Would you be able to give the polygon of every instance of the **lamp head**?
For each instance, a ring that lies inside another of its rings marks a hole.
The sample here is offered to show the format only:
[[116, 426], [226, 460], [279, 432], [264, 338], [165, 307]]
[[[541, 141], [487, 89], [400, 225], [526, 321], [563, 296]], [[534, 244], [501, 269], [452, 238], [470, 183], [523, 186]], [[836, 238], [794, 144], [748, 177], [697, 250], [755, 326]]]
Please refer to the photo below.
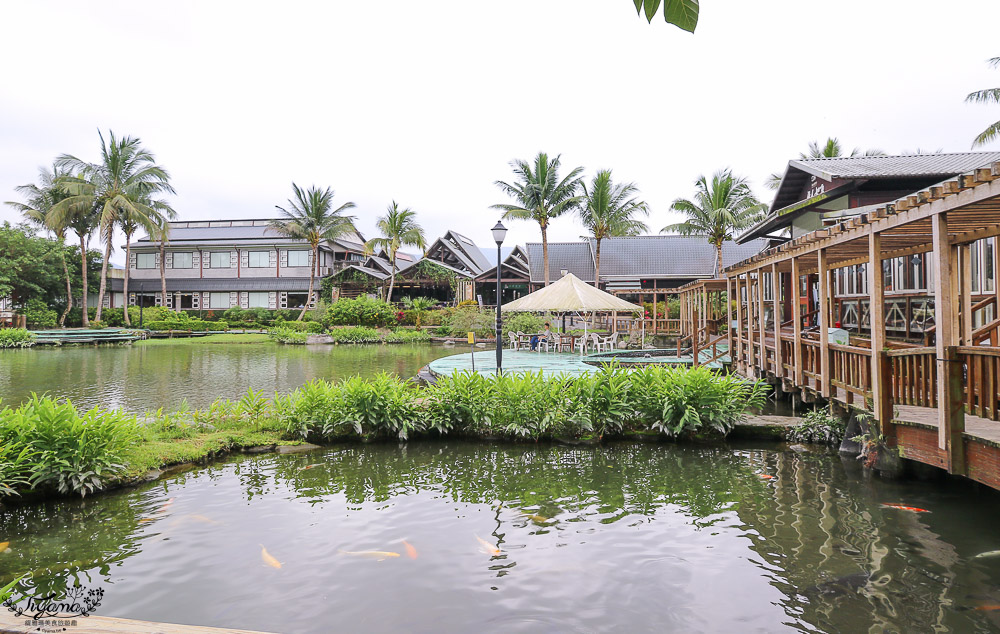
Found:
[[493, 238], [498, 246], [502, 244], [505, 238], [507, 231], [506, 226], [505, 228], [499, 220], [496, 225], [492, 229]]

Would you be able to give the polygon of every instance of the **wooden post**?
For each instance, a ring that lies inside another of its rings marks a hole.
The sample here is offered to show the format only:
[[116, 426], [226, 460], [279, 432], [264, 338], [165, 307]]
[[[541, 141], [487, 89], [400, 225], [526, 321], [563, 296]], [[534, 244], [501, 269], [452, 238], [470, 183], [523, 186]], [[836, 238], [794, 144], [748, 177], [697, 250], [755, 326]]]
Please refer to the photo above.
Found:
[[801, 335], [802, 328], [801, 317], [801, 287], [800, 270], [798, 258], [791, 258], [792, 271], [791, 276], [793, 335], [794, 382], [796, 386], [800, 387], [804, 385], [803, 376], [803, 369]]
[[763, 269], [757, 268], [757, 302], [758, 324], [758, 339], [760, 343], [760, 357], [758, 362], [761, 372], [760, 376], [766, 375], [767, 369], [767, 356], [765, 318], [764, 308], [765, 304], [763, 296], [764, 284], [763, 273]]
[[737, 368], [745, 371], [746, 366], [745, 364], [743, 338], [743, 316], [742, 303], [741, 280], [742, 274], [737, 274], [734, 279], [734, 299], [736, 303], [736, 317], [737, 325], [735, 331]]
[[962, 435], [965, 426], [962, 393], [961, 367], [956, 358], [954, 347], [957, 327], [953, 319], [957, 289], [954, 283], [956, 264], [953, 259], [956, 252], [949, 244], [947, 216], [942, 213], [932, 217], [933, 266], [935, 303], [935, 326], [937, 377], [939, 448], [946, 451], [949, 473], [964, 473], [964, 449]]
[[754, 287], [750, 271], [747, 274], [747, 312], [748, 334], [748, 367], [752, 378], [760, 377], [756, 370], [756, 356], [754, 332], [754, 314], [755, 310]]
[[971, 244], [964, 244], [959, 246], [960, 264], [960, 295], [961, 299], [960, 312], [960, 321], [961, 327], [959, 345], [972, 346], [973, 319], [972, 310], [972, 279]]
[[657, 332], [657, 295], [655, 289], [656, 283], [654, 279], [654, 290], [652, 296], [652, 302], [653, 310], [652, 314], [653, 324], [653, 334], [655, 335]]
[[775, 373], [776, 377], [783, 377], [784, 373], [781, 340], [781, 322], [780, 299], [781, 293], [780, 274], [777, 268], [777, 264], [773, 263], [771, 267], [772, 281], [772, 306], [774, 325], [775, 357]]
[[829, 275], [826, 249], [819, 249], [818, 254], [818, 301], [820, 340], [820, 393], [825, 398], [831, 398], [831, 377], [829, 341], [830, 316], [829, 305]]
[[730, 359], [734, 359], [734, 350], [733, 345], [734, 341], [733, 336], [733, 332], [732, 297], [732, 280], [727, 277], [727, 284], [726, 295], [727, 299], [726, 306], [726, 327], [728, 352]]
[[868, 281], [870, 302], [869, 319], [871, 346], [870, 356], [873, 405], [874, 416], [879, 422], [881, 432], [884, 436], [890, 429], [892, 417], [892, 409], [889, 385], [884, 382], [881, 353], [885, 347], [886, 340], [885, 331], [885, 308], [884, 275], [881, 256], [881, 235], [873, 230], [869, 235]]

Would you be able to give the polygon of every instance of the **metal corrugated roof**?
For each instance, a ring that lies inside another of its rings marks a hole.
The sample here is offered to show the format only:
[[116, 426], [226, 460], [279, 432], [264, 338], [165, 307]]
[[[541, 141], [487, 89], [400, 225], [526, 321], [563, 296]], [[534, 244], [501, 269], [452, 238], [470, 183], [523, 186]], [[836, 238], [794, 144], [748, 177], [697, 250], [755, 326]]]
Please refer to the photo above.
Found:
[[[583, 281], [592, 283], [594, 279], [594, 263], [589, 244], [585, 242], [575, 242], [571, 243], [548, 243], [550, 282], [562, 278], [561, 270], [565, 269]], [[540, 283], [544, 282], [543, 255], [541, 243], [527, 243], [526, 248], [529, 264], [531, 281]]]
[[[169, 243], [186, 242], [220, 242], [228, 244], [235, 242], [252, 241], [306, 242], [284, 236], [267, 225], [271, 220], [263, 220], [203, 221], [179, 221], [170, 223]], [[334, 241], [350, 249], [363, 250], [364, 239], [359, 233], [354, 232]], [[141, 238], [136, 242], [158, 242], [147, 235]], [[229, 223], [253, 223], [232, 225]]]
[[964, 153], [845, 157], [791, 160], [788, 167], [795, 167], [826, 180], [834, 178], [862, 178], [866, 179], [931, 176], [954, 176], [1000, 160], [1000, 152], [964, 152]]

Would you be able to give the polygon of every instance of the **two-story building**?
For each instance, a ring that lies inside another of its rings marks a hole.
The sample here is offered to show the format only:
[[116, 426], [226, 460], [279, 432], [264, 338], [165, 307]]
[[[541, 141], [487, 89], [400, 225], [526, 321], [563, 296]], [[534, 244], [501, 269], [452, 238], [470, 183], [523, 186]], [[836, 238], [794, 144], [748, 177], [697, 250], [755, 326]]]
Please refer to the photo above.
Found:
[[[175, 310], [225, 310], [232, 307], [279, 309], [314, 305], [319, 296], [319, 278], [329, 275], [352, 263], [364, 261], [364, 239], [358, 232], [320, 245], [316, 263], [306, 241], [286, 237], [270, 227], [271, 219], [184, 221], [170, 223], [169, 237], [165, 247], [164, 262], [160, 263], [160, 243], [148, 236], [139, 239], [132, 247], [129, 262], [129, 304], [164, 305]], [[315, 270], [316, 282], [313, 297], [307, 297], [311, 270]], [[167, 295], [162, 299], [160, 277], [161, 264], [166, 277]]]

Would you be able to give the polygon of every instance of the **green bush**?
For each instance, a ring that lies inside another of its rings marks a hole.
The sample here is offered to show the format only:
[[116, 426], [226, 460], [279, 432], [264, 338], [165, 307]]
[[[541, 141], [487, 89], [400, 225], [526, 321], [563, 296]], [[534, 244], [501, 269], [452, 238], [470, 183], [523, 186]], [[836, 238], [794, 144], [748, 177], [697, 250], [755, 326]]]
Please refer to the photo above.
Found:
[[361, 344], [382, 343], [382, 338], [376, 329], [357, 326], [356, 327], [334, 328], [328, 333], [333, 339], [334, 343], [346, 343]]
[[430, 334], [422, 330], [416, 330], [396, 329], [385, 336], [384, 341], [387, 343], [405, 343], [428, 342], [431, 338]]
[[315, 334], [323, 333], [325, 329], [321, 323], [308, 321], [291, 321], [275, 320], [274, 327], [279, 328], [283, 328], [300, 332], [305, 332]]
[[329, 306], [324, 321], [326, 325], [349, 326], [384, 327], [396, 323], [396, 309], [390, 304], [381, 300], [361, 296], [354, 299], [340, 299]]
[[187, 318], [189, 319], [177, 319], [169, 321], [144, 321], [144, 328], [154, 331], [166, 331], [171, 330], [201, 332], [219, 332], [228, 330], [228, 323], [224, 321], [216, 321], [212, 322]]
[[35, 345], [36, 335], [24, 328], [0, 328], [0, 349], [9, 348], [26, 348]]
[[787, 439], [794, 442], [802, 442], [833, 445], [839, 445], [842, 441], [846, 431], [846, 426], [843, 420], [836, 417], [827, 409], [815, 409], [806, 413], [801, 423], [789, 430], [787, 435]]
[[447, 322], [451, 336], [462, 337], [469, 332], [475, 332], [477, 337], [491, 339], [495, 336], [496, 320], [495, 312], [491, 310], [481, 310], [477, 307], [463, 307], [452, 310]]
[[[27, 479], [33, 487], [53, 487], [61, 493], [78, 493], [83, 496], [101, 488], [105, 480], [124, 469], [123, 458], [125, 451], [140, 439], [139, 424], [135, 418], [114, 410], [93, 409], [80, 415], [70, 402], [60, 403], [50, 398], [33, 395], [31, 399], [17, 408], [4, 407], [0, 412], [0, 445], [7, 447], [8, 460], [11, 455], [25, 456], [16, 478]], [[0, 483], [11, 489], [14, 485], [7, 482]]]
[[543, 331], [544, 323], [551, 320], [541, 316], [531, 313], [516, 312], [504, 316], [502, 322], [502, 336], [504, 341], [508, 341], [508, 334], [511, 332], [535, 333]]
[[30, 299], [17, 312], [25, 317], [28, 327], [34, 329], [48, 329], [57, 327], [58, 315], [57, 311], [50, 309], [46, 303], [39, 299]]
[[309, 336], [308, 332], [302, 332], [292, 329], [284, 327], [275, 327], [269, 330], [268, 335], [270, 339], [278, 343], [296, 345], [302, 345], [306, 344]]

